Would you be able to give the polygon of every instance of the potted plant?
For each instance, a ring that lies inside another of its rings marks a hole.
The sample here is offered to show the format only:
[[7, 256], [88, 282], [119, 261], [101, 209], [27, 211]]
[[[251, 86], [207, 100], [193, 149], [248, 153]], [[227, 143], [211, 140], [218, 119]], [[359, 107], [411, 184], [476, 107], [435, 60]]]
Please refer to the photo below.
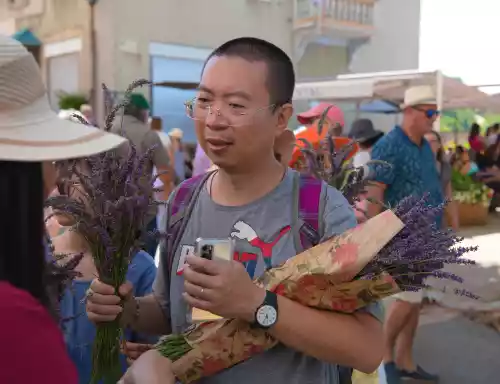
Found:
[[75, 110], [79, 111], [81, 106], [88, 103], [88, 99], [85, 95], [76, 93], [69, 93], [61, 92], [57, 94], [59, 99], [58, 101], [58, 105], [61, 110]]
[[487, 223], [488, 213], [488, 208], [492, 195], [492, 190], [483, 183], [479, 182], [469, 175], [462, 175], [458, 170], [453, 170], [452, 177], [453, 198], [457, 203], [460, 224], [461, 226], [480, 225], [484, 225]]

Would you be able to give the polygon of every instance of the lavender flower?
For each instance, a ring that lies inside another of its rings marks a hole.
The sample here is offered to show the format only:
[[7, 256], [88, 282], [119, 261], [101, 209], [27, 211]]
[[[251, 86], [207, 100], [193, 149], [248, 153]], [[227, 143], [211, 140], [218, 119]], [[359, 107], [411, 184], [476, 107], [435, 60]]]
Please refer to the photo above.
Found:
[[[45, 273], [45, 282], [50, 300], [54, 309], [54, 316], [61, 324], [66, 320], [60, 318], [60, 303], [64, 293], [74, 279], [81, 276], [75, 269], [83, 258], [83, 254], [77, 254], [73, 255], [65, 254], [56, 254], [50, 240], [48, 240], [49, 245], [50, 259], [46, 266]], [[66, 260], [63, 262], [59, 262], [62, 260]]]
[[[445, 264], [475, 264], [475, 262], [464, 257], [468, 252], [476, 251], [478, 247], [463, 247], [458, 245], [463, 239], [455, 234], [453, 230], [437, 228], [435, 222], [437, 216], [442, 214], [445, 204], [435, 207], [430, 206], [427, 202], [427, 195], [420, 198], [408, 197], [401, 201], [394, 210], [395, 214], [402, 220], [405, 226], [379, 253], [361, 272], [360, 276], [367, 278], [385, 272], [390, 274], [396, 281], [401, 289], [407, 291], [415, 291], [424, 287], [424, 281], [428, 276], [460, 282], [464, 281], [461, 277], [441, 270]], [[469, 297], [474, 295], [468, 292]]]

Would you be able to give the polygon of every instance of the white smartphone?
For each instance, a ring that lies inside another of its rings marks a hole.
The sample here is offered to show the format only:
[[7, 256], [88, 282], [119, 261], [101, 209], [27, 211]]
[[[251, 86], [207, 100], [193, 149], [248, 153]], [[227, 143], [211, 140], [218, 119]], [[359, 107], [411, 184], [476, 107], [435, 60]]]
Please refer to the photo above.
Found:
[[[233, 260], [234, 251], [235, 247], [233, 239], [208, 239], [198, 238], [196, 241], [195, 254], [200, 257], [210, 260], [217, 259], [226, 260], [228, 261]], [[193, 323], [198, 323], [206, 321], [211, 321], [221, 319], [221, 317], [197, 308], [192, 308], [191, 318]]]
[[225, 239], [208, 239], [198, 238], [196, 241], [196, 245], [195, 252], [197, 256], [210, 260], [216, 259], [220, 259], [229, 261], [233, 259], [235, 245], [234, 244], [234, 240], [229, 238]]

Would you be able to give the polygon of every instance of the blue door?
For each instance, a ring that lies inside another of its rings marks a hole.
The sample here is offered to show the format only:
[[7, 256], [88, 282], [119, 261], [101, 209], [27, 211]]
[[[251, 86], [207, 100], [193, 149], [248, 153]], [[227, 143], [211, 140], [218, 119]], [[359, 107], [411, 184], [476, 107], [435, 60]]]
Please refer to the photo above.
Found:
[[[167, 132], [173, 128], [178, 128], [182, 129], [184, 133], [184, 137], [183, 141], [187, 143], [192, 143], [196, 142], [193, 121], [188, 118], [185, 113], [184, 102], [192, 98], [196, 95], [196, 91], [190, 90], [183, 90], [165, 87], [153, 87], [152, 94], [152, 114], [162, 118], [163, 122], [163, 129]], [[151, 56], [151, 80], [154, 82], [169, 81], [188, 82], [199, 82], [204, 61], [170, 58], [155, 56]]]

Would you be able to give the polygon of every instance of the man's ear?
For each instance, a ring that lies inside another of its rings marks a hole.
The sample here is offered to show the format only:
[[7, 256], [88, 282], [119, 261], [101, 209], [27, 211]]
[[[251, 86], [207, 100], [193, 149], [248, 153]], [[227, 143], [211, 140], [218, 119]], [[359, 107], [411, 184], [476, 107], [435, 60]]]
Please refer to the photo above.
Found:
[[278, 116], [278, 123], [277, 128], [280, 133], [286, 130], [289, 124], [289, 121], [293, 114], [294, 110], [293, 105], [290, 103], [286, 104], [285, 104], [279, 108], [277, 112]]
[[291, 161], [296, 142], [296, 138], [293, 132], [287, 129], [285, 129], [275, 140], [274, 149], [275, 153], [279, 154], [281, 158], [280, 161], [283, 165], [288, 165]]

